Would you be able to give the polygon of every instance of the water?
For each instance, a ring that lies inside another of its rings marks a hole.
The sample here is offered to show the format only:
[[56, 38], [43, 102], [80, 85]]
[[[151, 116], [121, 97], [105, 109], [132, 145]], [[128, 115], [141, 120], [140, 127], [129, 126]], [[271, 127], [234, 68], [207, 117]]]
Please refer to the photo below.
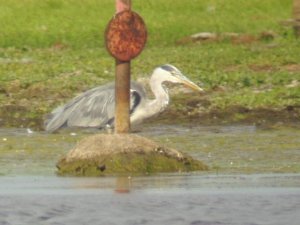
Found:
[[300, 218], [300, 130], [283, 128], [274, 130], [260, 130], [253, 126], [199, 127], [188, 126], [146, 126], [140, 134], [164, 143], [169, 146], [183, 150], [207, 163], [210, 167], [209, 172], [198, 172], [186, 174], [160, 174], [156, 176], [88, 178], [56, 177], [55, 172], [55, 164], [58, 158], [74, 146], [76, 142], [93, 131], [86, 132], [66, 131], [60, 134], [31, 133], [24, 129], [0, 129], [0, 166], [1, 170], [0, 183], [0, 225], [63, 224], [81, 225], [86, 224], [125, 224], [132, 225], [136, 224], [213, 225], [237, 224], [266, 225], [299, 224]]
[[[228, 175], [224, 176], [214, 175], [195, 175], [165, 175], [150, 177], [122, 178], [69, 178], [47, 177], [3, 177], [0, 181], [0, 224], [12, 224], [16, 225], [33, 224], [131, 224], [172, 224], [176, 225], [189, 224], [193, 225], [200, 224], [210, 225], [229, 224], [265, 224], [280, 225], [284, 224], [295, 225], [300, 223], [300, 175]], [[128, 189], [120, 191], [119, 179], [127, 180], [130, 184], [125, 185]]]

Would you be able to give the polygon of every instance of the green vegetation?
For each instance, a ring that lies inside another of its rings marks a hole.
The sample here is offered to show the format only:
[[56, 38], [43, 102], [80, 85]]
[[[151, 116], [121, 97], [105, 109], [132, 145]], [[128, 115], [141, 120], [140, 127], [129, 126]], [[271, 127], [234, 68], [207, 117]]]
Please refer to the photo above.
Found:
[[[251, 1], [219, 0], [190, 0], [182, 1], [163, 0], [133, 1], [133, 9], [143, 16], [148, 28], [148, 43], [142, 54], [132, 62], [132, 79], [148, 76], [156, 65], [167, 63], [174, 64], [196, 82], [202, 83], [207, 92], [204, 96], [186, 95], [177, 96], [168, 112], [185, 119], [189, 114], [192, 119], [202, 121], [206, 118], [220, 117], [222, 121], [234, 122], [247, 121], [249, 112], [254, 113], [262, 109], [269, 109], [267, 114], [255, 114], [269, 119], [275, 111], [281, 115], [275, 118], [286, 118], [286, 121], [298, 121], [300, 114], [300, 55], [299, 40], [295, 39], [291, 28], [280, 25], [280, 21], [290, 18], [292, 1], [280, 0]], [[22, 1], [12, 0], [0, 0], [0, 126], [20, 126], [41, 127], [43, 115], [76, 94], [95, 86], [114, 80], [114, 61], [106, 51], [104, 47], [103, 33], [107, 24], [114, 12], [114, 1], [110, 0], [97, 1], [93, 0], [80, 1], [76, 0], [26, 0]], [[178, 44], [178, 40], [199, 32], [210, 32], [221, 34], [232, 32], [241, 34], [242, 38], [238, 40], [230, 39]], [[261, 33], [272, 31], [271, 38], [261, 38]], [[231, 117], [221, 118], [222, 113]]]
[[62, 175], [82, 176], [86, 176], [123, 175], [148, 175], [157, 173], [170, 172], [179, 172], [204, 171], [208, 170], [208, 167], [199, 161], [194, 159], [190, 157], [185, 158], [184, 161], [181, 161], [158, 154], [150, 153], [151, 154], [139, 153], [120, 153], [116, 154], [113, 154], [106, 157], [94, 157], [93, 159], [83, 160], [75, 160], [68, 163], [65, 159], [61, 159], [57, 164], [58, 169], [57, 174]]

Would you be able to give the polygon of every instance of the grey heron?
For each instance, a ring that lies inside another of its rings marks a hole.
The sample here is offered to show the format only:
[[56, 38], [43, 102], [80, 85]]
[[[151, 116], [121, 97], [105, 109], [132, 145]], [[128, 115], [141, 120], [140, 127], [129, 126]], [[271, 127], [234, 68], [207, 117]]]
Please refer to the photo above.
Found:
[[[45, 130], [49, 132], [53, 132], [63, 127], [80, 127], [103, 128], [107, 126], [113, 126], [115, 109], [115, 95], [114, 84], [111, 83], [106, 85], [96, 87], [81, 94], [74, 98], [66, 104], [55, 109], [50, 113], [45, 121]], [[165, 109], [169, 102], [169, 96], [166, 88], [164, 84], [167, 82], [176, 83], [181, 83], [197, 91], [201, 92], [204, 90], [191, 81], [185, 76], [174, 66], [167, 64], [155, 68], [150, 79], [150, 87], [155, 97], [154, 99], [148, 99], [144, 88], [142, 85], [135, 82], [131, 82], [130, 93], [130, 118], [131, 124], [137, 124], [148, 118], [156, 115], [165, 110]]]

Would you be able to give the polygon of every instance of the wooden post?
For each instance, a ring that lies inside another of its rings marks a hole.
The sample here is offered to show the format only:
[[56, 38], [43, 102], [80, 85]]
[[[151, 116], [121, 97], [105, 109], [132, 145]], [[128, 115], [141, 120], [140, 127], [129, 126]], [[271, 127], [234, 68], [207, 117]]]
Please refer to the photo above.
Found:
[[126, 62], [118, 61], [120, 60], [116, 59], [116, 69], [115, 74], [116, 72], [115, 83], [115, 133], [128, 133], [130, 130], [130, 75], [130, 61]]
[[112, 18], [107, 27], [105, 33], [105, 40], [106, 47], [109, 52], [116, 60], [115, 79], [115, 133], [126, 133], [130, 132], [130, 61], [137, 56], [142, 51], [147, 39], [147, 33], [145, 25], [142, 18], [136, 13], [131, 10], [131, 0], [116, 0], [116, 15]]
[[[129, 133], [130, 129], [130, 79], [131, 81], [130, 74], [130, 61], [126, 61], [124, 62], [116, 59], [115, 82], [115, 133]], [[123, 11], [131, 9], [131, 0], [116, 0], [116, 13], [119, 13]]]
[[131, 8], [131, 0], [116, 0], [116, 13], [118, 13], [126, 10], [130, 10]]

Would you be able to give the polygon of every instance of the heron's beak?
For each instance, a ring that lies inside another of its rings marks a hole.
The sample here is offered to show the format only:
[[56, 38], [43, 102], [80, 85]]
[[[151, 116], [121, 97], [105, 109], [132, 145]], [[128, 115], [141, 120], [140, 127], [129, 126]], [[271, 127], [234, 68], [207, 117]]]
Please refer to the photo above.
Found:
[[186, 80], [182, 80], [182, 83], [186, 86], [196, 91], [203, 92], [205, 91], [197, 85], [191, 81], [187, 79]]

